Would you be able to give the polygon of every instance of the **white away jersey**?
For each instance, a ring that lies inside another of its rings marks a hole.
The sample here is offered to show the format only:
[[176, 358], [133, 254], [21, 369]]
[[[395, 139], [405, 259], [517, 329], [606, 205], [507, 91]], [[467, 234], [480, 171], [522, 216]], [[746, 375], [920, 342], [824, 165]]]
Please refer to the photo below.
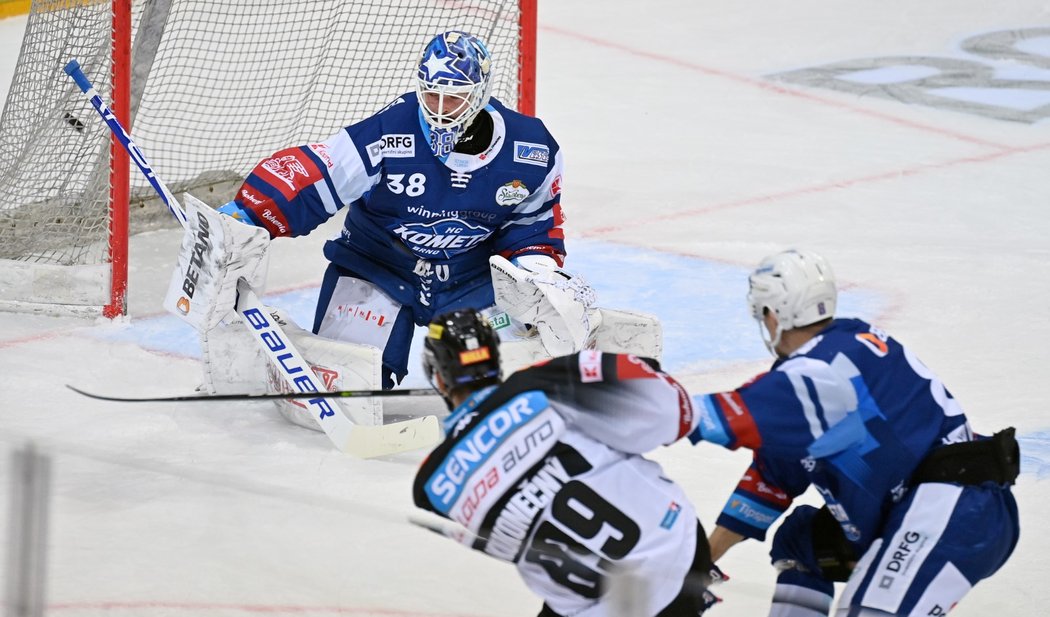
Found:
[[414, 496], [416, 504], [460, 523], [472, 533], [471, 547], [515, 564], [527, 585], [560, 615], [607, 615], [607, 607], [602, 601], [602, 580], [614, 566], [626, 566], [647, 580], [650, 615], [658, 612], [676, 597], [694, 558], [697, 529], [696, 513], [679, 486], [663, 475], [661, 467], [639, 454], [676, 440], [695, 428], [693, 409], [686, 391], [652, 361], [631, 356], [585, 351], [515, 373], [502, 385], [481, 390], [454, 411], [446, 421], [446, 440], [431, 453], [416, 477]]

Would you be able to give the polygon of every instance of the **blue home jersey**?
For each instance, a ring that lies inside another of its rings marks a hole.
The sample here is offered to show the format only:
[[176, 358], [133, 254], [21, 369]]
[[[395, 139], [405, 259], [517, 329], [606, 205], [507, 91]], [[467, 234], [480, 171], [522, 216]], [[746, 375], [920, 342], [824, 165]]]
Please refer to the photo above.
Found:
[[788, 358], [776, 361], [771, 370], [735, 391], [698, 396], [694, 401], [701, 419], [690, 440], [713, 442], [732, 449], [744, 447], [755, 451], [753, 462], [719, 516], [718, 524], [747, 537], [764, 538], [766, 530], [811, 483], [820, 492], [848, 538], [862, 553], [877, 535], [889, 509], [906, 495], [909, 476], [930, 450], [938, 445], [974, 439], [963, 411], [938, 378], [907, 349], [880, 330], [858, 319], [838, 319]]
[[560, 200], [561, 180], [561, 155], [559, 147], [540, 120], [517, 113], [493, 99], [484, 111], [493, 119], [493, 135], [487, 148], [475, 156], [456, 152], [438, 159], [427, 144], [429, 134], [414, 93], [405, 94], [377, 114], [343, 129], [324, 142], [286, 149], [261, 162], [246, 179], [235, 200], [275, 237], [305, 235], [348, 205], [341, 235], [325, 244], [325, 255], [333, 263], [375, 283], [401, 304], [448, 305], [452, 296], [489, 279], [488, 256], [545, 253], [561, 263], [564, 253]]

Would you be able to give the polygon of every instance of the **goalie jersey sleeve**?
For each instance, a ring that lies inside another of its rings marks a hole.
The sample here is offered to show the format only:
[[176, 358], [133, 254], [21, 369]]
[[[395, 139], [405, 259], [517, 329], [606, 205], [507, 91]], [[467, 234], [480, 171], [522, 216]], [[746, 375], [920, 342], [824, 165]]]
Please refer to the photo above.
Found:
[[693, 428], [691, 403], [680, 386], [649, 361], [630, 356], [588, 352], [555, 359], [513, 374], [505, 383], [475, 393], [445, 420], [446, 438], [424, 461], [414, 481], [415, 505], [460, 523], [468, 532], [463, 541], [474, 549], [514, 564], [526, 584], [560, 615], [580, 614], [602, 603], [602, 582], [615, 561], [643, 575], [650, 590], [646, 614], [656, 614], [677, 595], [693, 560], [698, 530], [695, 511], [680, 487], [667, 478], [658, 464], [633, 453], [673, 441]]
[[775, 518], [811, 483], [820, 493], [851, 541], [865, 547], [880, 527], [882, 514], [901, 496], [916, 465], [937, 445], [973, 439], [962, 409], [936, 376], [902, 345], [878, 329], [860, 320], [838, 319], [789, 358], [778, 360], [770, 371], [734, 391], [697, 396], [694, 400], [701, 418], [690, 439], [708, 441], [732, 449], [744, 447], [755, 451], [755, 462], [728, 502], [719, 522], [748, 537], [761, 537]]

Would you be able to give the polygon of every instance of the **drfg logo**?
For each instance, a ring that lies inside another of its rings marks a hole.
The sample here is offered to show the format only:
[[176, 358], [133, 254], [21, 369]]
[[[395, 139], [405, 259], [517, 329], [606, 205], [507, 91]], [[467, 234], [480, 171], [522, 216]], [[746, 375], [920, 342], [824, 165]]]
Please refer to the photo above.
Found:
[[1045, 44], [1050, 35], [1050, 27], [992, 32], [969, 37], [961, 43], [961, 50], [974, 59], [920, 56], [891, 56], [840, 61], [820, 66], [770, 75], [772, 79], [805, 86], [821, 87], [864, 96], [872, 96], [1017, 122], [1034, 123], [1050, 116], [1050, 48]]
[[269, 172], [286, 184], [289, 189], [294, 190], [296, 187], [296, 177], [301, 176], [308, 177], [309, 173], [304, 164], [293, 154], [269, 158], [261, 164], [262, 168]]
[[366, 148], [372, 166], [377, 165], [380, 160], [384, 158], [410, 158], [415, 156], [415, 152], [414, 147], [415, 139], [413, 134], [389, 134], [383, 136], [378, 140], [367, 145]]
[[883, 589], [889, 589], [894, 583], [898, 576], [907, 575], [911, 563], [917, 552], [924, 544], [925, 535], [914, 531], [906, 531], [901, 535], [897, 536], [900, 541], [894, 546], [890, 546], [882, 560], [883, 570], [878, 586]]

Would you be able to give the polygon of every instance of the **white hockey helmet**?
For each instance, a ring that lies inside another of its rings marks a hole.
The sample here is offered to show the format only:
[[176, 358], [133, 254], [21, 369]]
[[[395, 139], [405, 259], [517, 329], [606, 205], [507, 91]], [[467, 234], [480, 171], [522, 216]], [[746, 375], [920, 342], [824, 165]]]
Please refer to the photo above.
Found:
[[488, 104], [492, 85], [491, 56], [485, 44], [477, 37], [465, 32], [452, 30], [434, 37], [425, 47], [419, 60], [416, 76], [416, 89], [423, 118], [431, 129], [431, 146], [437, 155], [447, 154], [464, 129]]
[[776, 355], [775, 349], [783, 331], [806, 326], [833, 317], [836, 308], [837, 290], [834, 275], [826, 259], [811, 251], [791, 249], [766, 257], [749, 276], [749, 290], [747, 298], [752, 315], [762, 326], [765, 309], [772, 311], [778, 320], [777, 331], [768, 338], [763, 326], [763, 339], [770, 351]]

